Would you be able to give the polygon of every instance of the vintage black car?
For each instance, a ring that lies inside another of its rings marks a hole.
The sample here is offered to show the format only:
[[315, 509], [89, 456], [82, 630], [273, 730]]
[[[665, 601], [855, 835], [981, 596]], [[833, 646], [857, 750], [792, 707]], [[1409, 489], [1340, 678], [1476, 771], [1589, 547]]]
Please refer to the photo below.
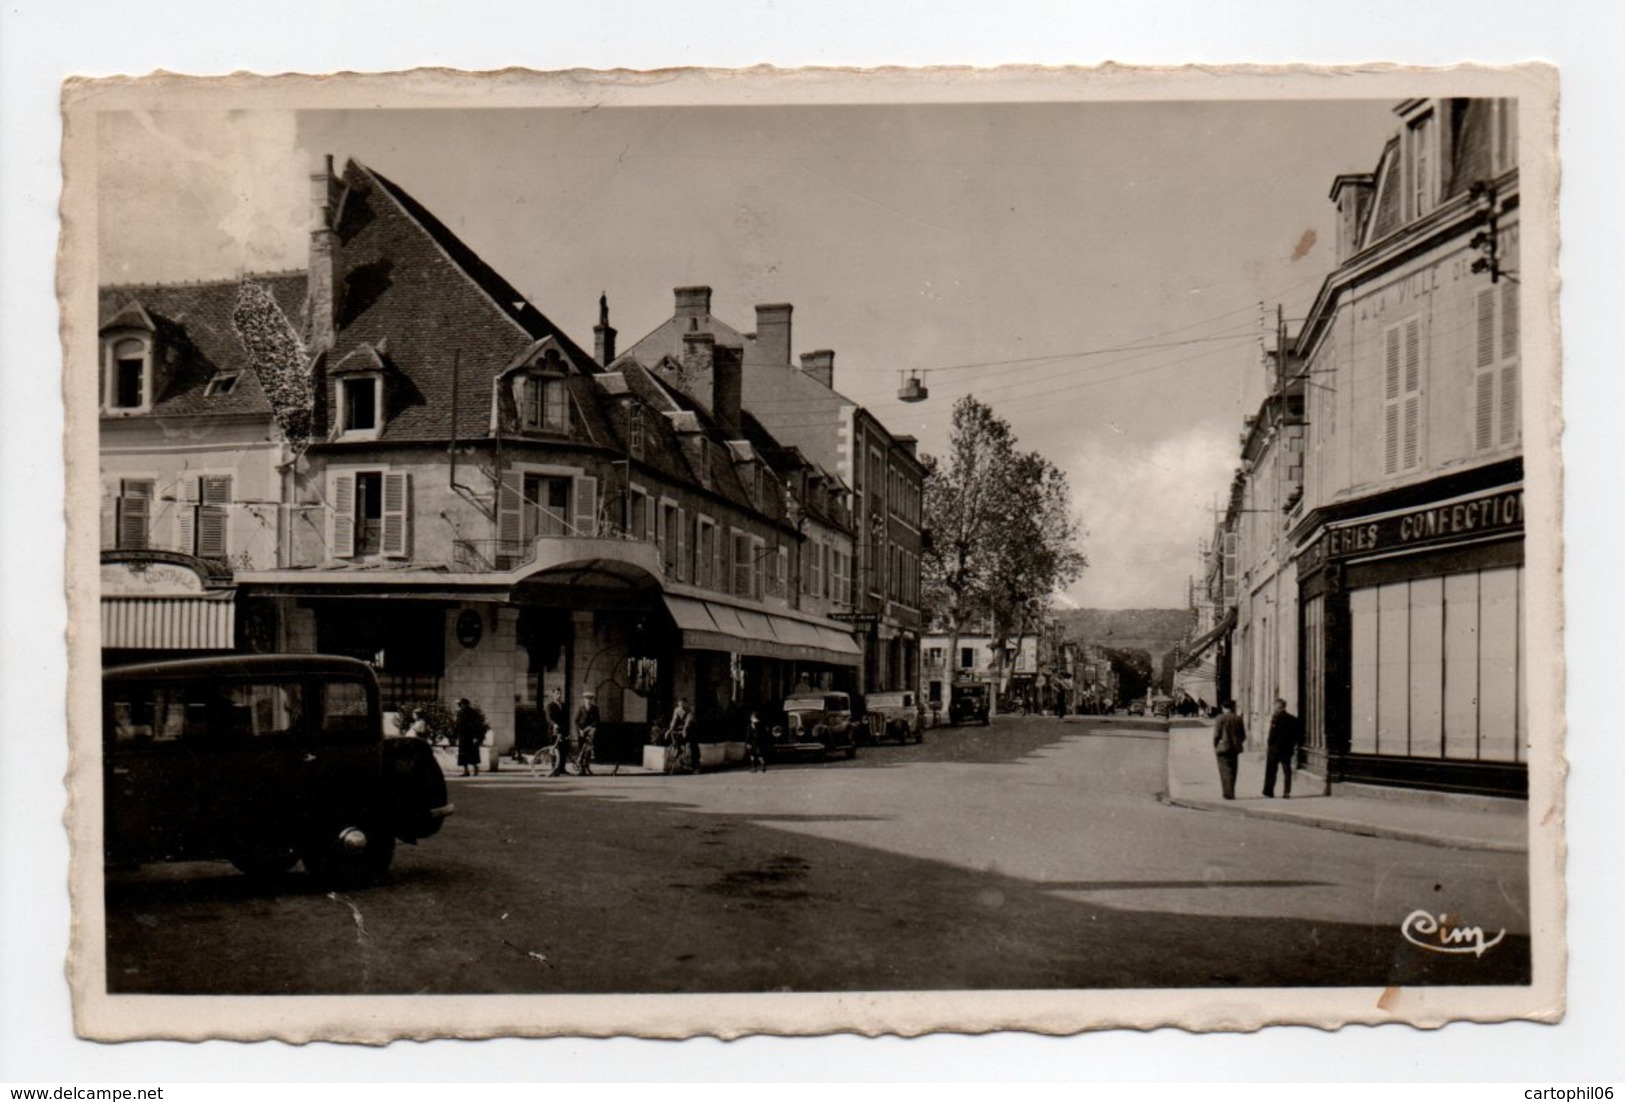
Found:
[[851, 759], [856, 753], [854, 724], [850, 697], [845, 692], [825, 692], [793, 696], [784, 702], [784, 723], [775, 728], [772, 746], [773, 756], [815, 755], [822, 758], [838, 752]]
[[103, 674], [104, 853], [109, 864], [225, 858], [251, 876], [279, 876], [302, 860], [308, 873], [327, 882], [358, 883], [378, 878], [391, 864], [397, 839], [410, 843], [435, 834], [453, 808], [431, 746], [416, 737], [384, 737], [376, 676], [367, 664], [348, 658], [312, 655], [258, 655], [163, 662], [108, 669]]
[[967, 681], [956, 683], [952, 686], [949, 709], [949, 722], [958, 725], [976, 723], [988, 725], [990, 712], [991, 686], [988, 682]]

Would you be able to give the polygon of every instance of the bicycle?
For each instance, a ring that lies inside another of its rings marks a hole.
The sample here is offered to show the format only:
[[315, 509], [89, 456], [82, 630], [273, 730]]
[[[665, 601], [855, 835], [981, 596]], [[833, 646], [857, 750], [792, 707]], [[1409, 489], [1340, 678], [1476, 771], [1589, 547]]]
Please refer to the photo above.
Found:
[[591, 775], [594, 756], [594, 741], [596, 733], [596, 728], [589, 727], [581, 731], [579, 737], [580, 744], [575, 759], [576, 772], [578, 776]]
[[540, 775], [545, 776], [553, 774], [558, 765], [559, 757], [558, 746], [556, 742], [544, 746], [528, 757], [532, 777]]

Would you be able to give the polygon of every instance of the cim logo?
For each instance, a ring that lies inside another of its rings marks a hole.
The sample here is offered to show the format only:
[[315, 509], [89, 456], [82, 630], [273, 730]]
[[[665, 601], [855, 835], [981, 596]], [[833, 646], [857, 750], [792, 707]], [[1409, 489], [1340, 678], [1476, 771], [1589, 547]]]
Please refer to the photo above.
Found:
[[1503, 929], [1487, 940], [1481, 927], [1452, 924], [1446, 914], [1435, 915], [1423, 910], [1416, 910], [1407, 915], [1401, 925], [1402, 936], [1411, 943], [1429, 951], [1450, 954], [1472, 954], [1479, 957], [1499, 943], [1506, 936]]

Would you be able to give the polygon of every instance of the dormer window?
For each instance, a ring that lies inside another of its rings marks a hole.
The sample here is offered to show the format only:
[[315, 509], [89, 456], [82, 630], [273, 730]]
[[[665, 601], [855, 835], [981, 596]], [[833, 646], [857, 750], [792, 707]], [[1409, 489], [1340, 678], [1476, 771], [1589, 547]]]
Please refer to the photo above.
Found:
[[370, 377], [343, 379], [340, 384], [341, 430], [346, 434], [376, 432], [378, 425], [379, 390], [382, 380]]
[[631, 457], [635, 459], [642, 460], [644, 456], [645, 434], [645, 426], [642, 406], [635, 401], [628, 408], [629, 429], [628, 434], [628, 450]]
[[378, 351], [368, 345], [364, 345], [344, 358], [333, 372], [335, 411], [334, 421], [335, 439], [346, 441], [378, 439], [384, 424], [386, 405], [385, 380], [385, 363]]
[[240, 377], [239, 373], [223, 373], [212, 378], [206, 386], [205, 395], [211, 397], [229, 395], [234, 391]]
[[1406, 190], [1409, 217], [1413, 219], [1422, 217], [1434, 208], [1439, 191], [1439, 173], [1438, 126], [1435, 112], [1430, 109], [1409, 120], [1405, 136]]
[[145, 412], [150, 408], [152, 397], [152, 346], [149, 340], [136, 337], [128, 337], [109, 342], [106, 346], [104, 372], [104, 408], [109, 412], [123, 414]]
[[521, 426], [526, 431], [566, 434], [570, 431], [569, 405], [567, 386], [564, 377], [535, 371], [521, 378], [519, 405]]

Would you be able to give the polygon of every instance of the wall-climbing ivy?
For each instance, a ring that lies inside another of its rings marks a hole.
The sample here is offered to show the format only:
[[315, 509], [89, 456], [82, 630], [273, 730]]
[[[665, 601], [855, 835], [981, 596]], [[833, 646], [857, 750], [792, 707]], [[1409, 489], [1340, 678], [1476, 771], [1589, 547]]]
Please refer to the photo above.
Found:
[[232, 318], [233, 324], [272, 407], [275, 418], [287, 441], [297, 455], [310, 443], [314, 392], [307, 353], [299, 336], [265, 285], [246, 279], [240, 283]]

